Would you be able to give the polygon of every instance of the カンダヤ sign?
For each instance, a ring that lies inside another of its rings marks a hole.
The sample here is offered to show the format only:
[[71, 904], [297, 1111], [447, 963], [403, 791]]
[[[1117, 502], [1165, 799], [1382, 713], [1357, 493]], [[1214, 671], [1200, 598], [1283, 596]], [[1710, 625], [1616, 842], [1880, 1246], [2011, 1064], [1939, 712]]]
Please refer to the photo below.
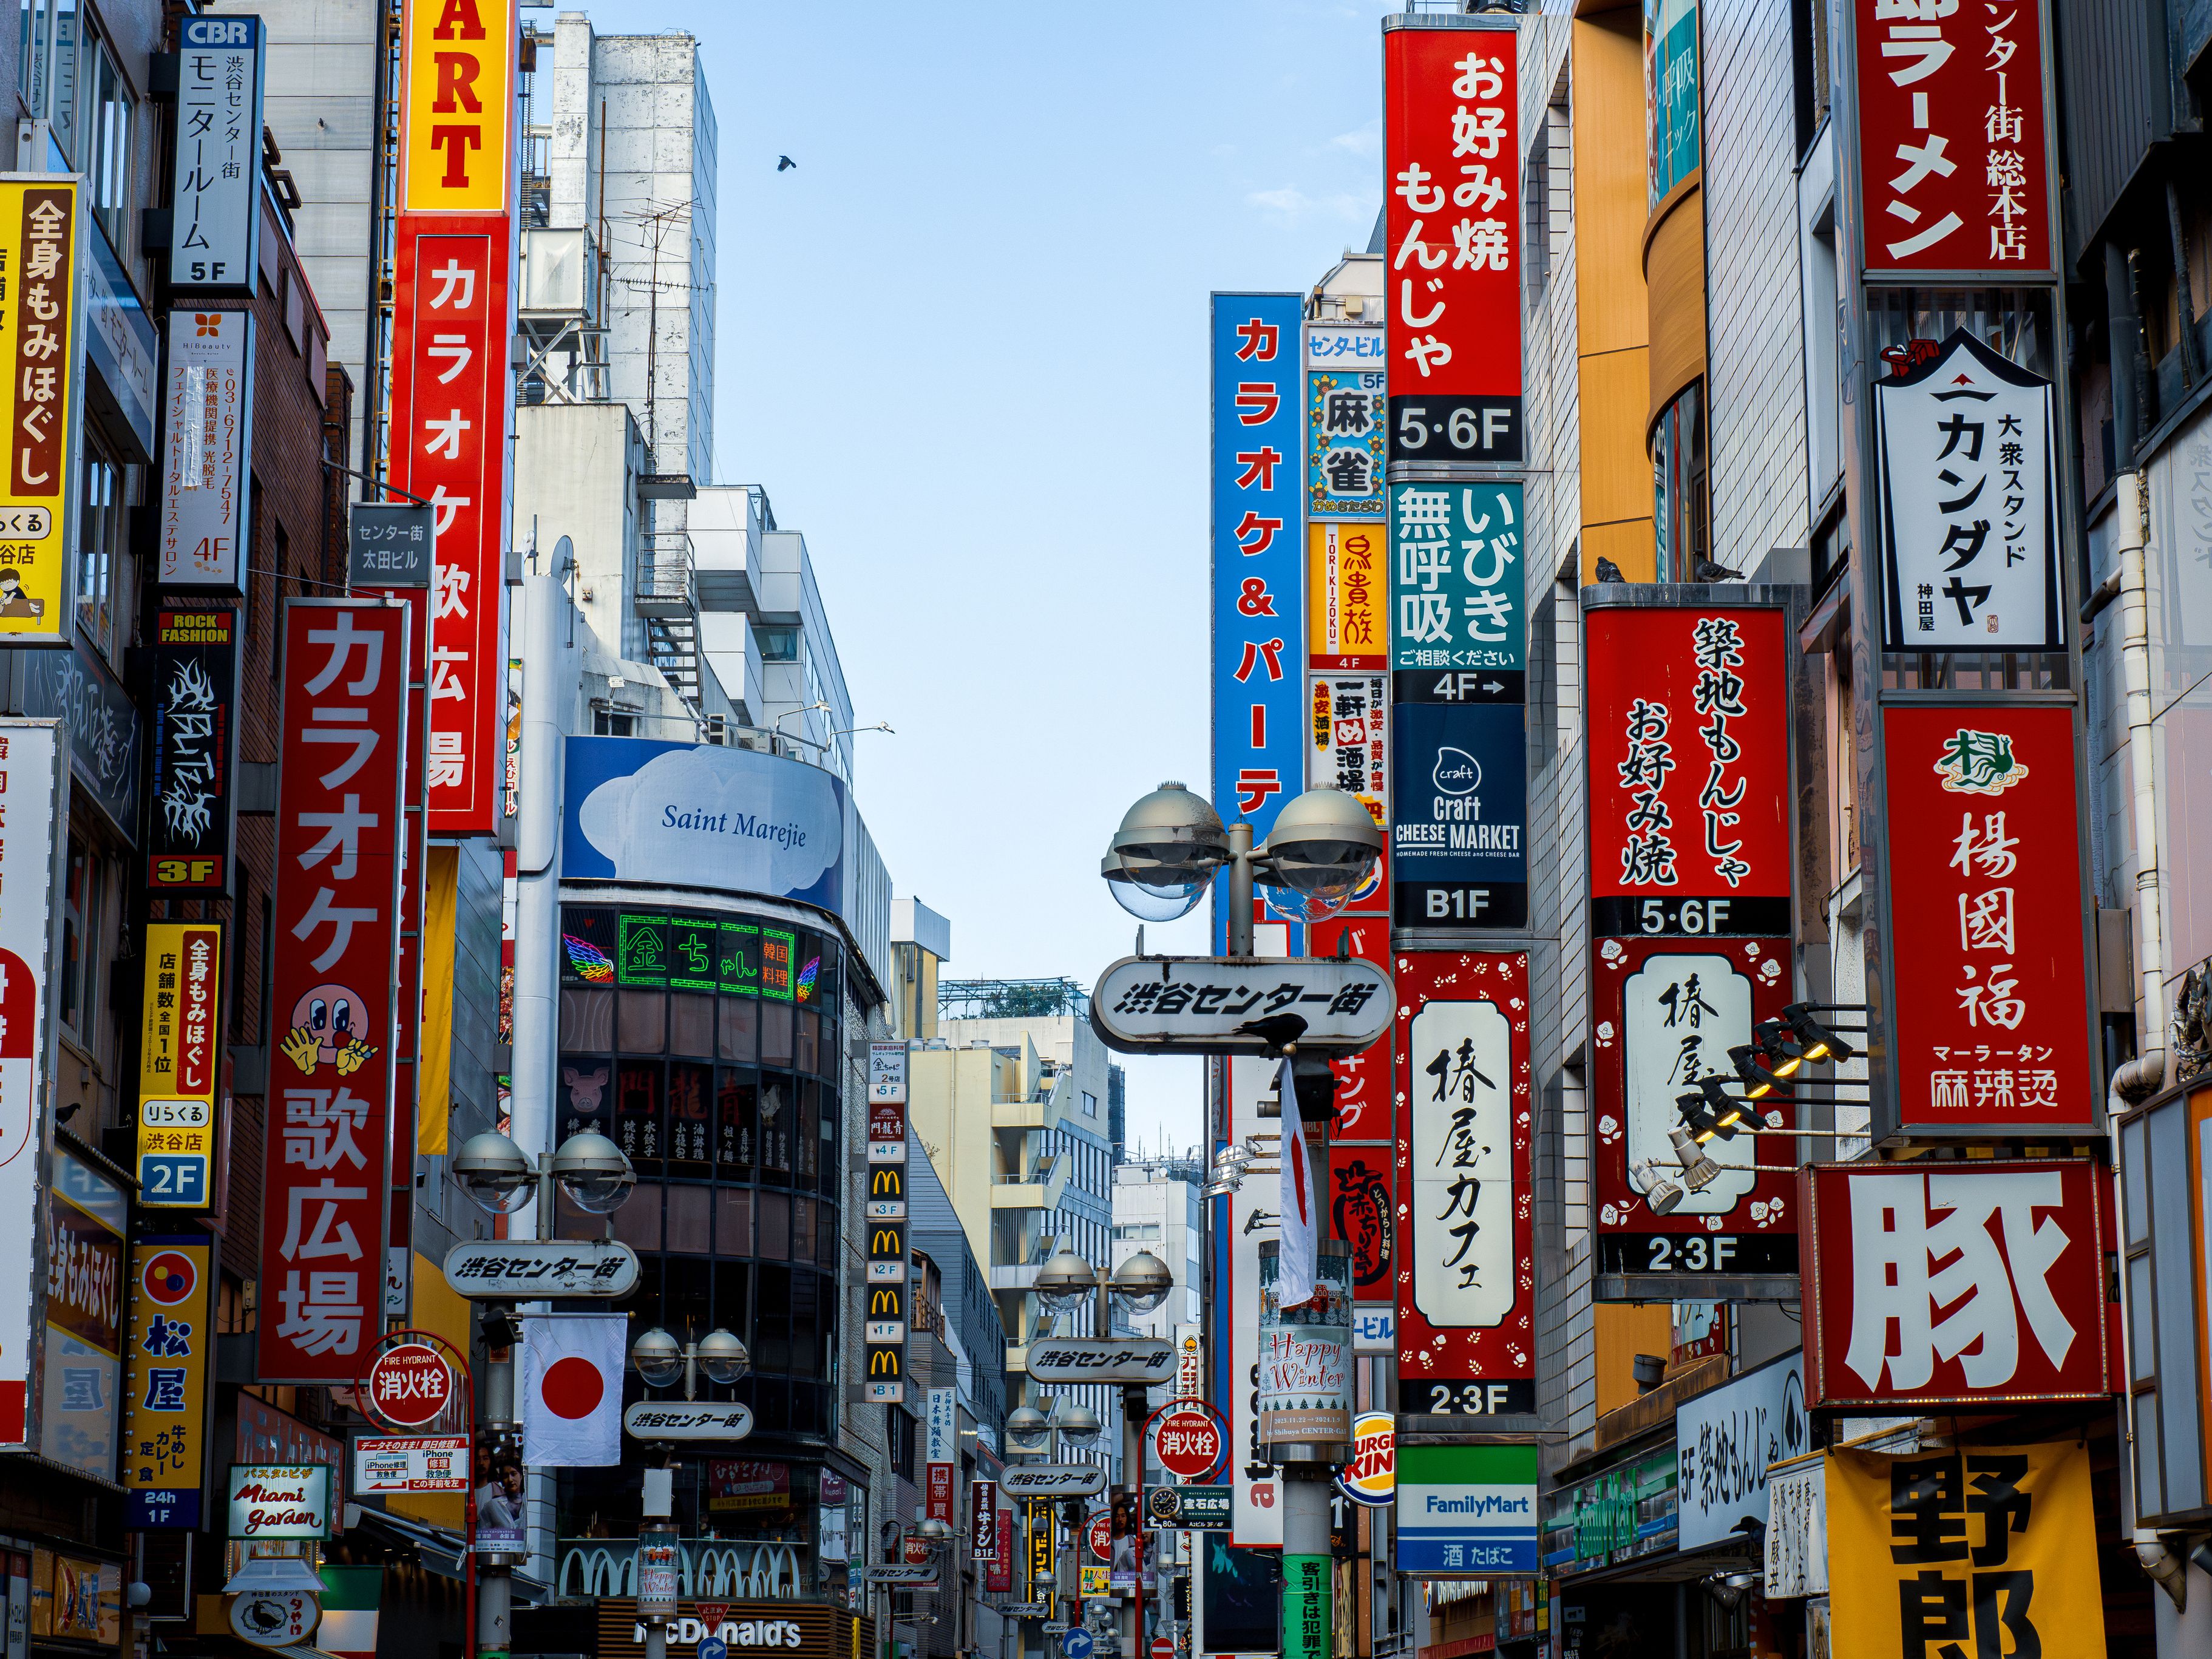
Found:
[[1526, 956], [1525, 952], [1402, 952], [1397, 961], [1399, 1044], [1397, 1149], [1399, 1410], [1412, 1414], [1484, 1416], [1534, 1410], [1531, 1125]]
[[176, 96], [177, 106], [168, 270], [175, 288], [252, 293], [258, 269], [262, 169], [264, 32], [260, 18], [248, 15], [185, 17], [179, 23]]
[[221, 1042], [219, 994], [222, 981], [222, 931], [221, 923], [151, 921], [143, 924], [145, 942], [137, 1138], [137, 1166], [140, 1205], [151, 1208], [202, 1211], [212, 1205], [211, 1163], [214, 1150]]
[[1998, 355], [1962, 328], [1919, 361], [1875, 381], [1883, 648], [1890, 652], [2064, 650], [2055, 447], [2055, 392], [2051, 381]]
[[1811, 1165], [1801, 1174], [1801, 1208], [1812, 1255], [1803, 1278], [1806, 1382], [1810, 1405], [1892, 1412], [1948, 1407], [1968, 1409], [2037, 1401], [2103, 1400], [2119, 1385], [2106, 1270], [2112, 1243], [2108, 1172], [2087, 1159]]
[[2099, 1131], [2104, 1094], [2093, 1072], [2091, 995], [2073, 714], [2066, 706], [2009, 702], [1967, 706], [1888, 705], [1881, 712], [1887, 799], [1888, 965], [1893, 988], [1888, 1091], [1874, 1090], [1875, 1132], [1945, 1136]]
[[409, 672], [406, 608], [381, 601], [289, 599], [284, 606], [275, 915], [269, 1131], [265, 1152], [258, 1375], [264, 1379], [351, 1384], [380, 1325], [387, 1217], [386, 1159], [394, 1071], [390, 1054], [397, 979], [404, 698]]
[[1517, 64], [1512, 21], [1406, 15], [1384, 20], [1385, 300], [1389, 333], [1389, 461], [1518, 464], [1523, 459]]
[[152, 804], [145, 826], [147, 885], [157, 894], [211, 894], [228, 891], [236, 815], [236, 718], [240, 613], [233, 608], [165, 610], [156, 612], [152, 651], [153, 711], [149, 744], [152, 760]]
[[2033, 3], [1988, 8], [1880, 0], [1850, 0], [1856, 62], [1855, 75], [1864, 267], [1869, 276], [1976, 273], [1980, 280], [2002, 282], [2051, 271], [2053, 263], [2040, 8]]

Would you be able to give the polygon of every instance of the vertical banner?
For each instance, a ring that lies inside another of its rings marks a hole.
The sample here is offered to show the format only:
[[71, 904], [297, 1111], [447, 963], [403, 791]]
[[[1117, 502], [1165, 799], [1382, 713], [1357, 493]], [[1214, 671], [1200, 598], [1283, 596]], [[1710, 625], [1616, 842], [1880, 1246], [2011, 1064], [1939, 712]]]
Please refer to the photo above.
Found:
[[40, 1453], [49, 1460], [112, 1483], [118, 1476], [125, 1324], [125, 1241], [130, 1205], [125, 1184], [64, 1146], [52, 1148], [52, 1182], [46, 1202], [44, 1360], [40, 1376]]
[[1397, 1317], [1400, 1413], [1416, 1415], [1479, 1417], [1534, 1411], [1530, 1090], [1527, 954], [1520, 951], [1401, 953], [1398, 958]]
[[10, 289], [0, 300], [0, 407], [7, 419], [8, 459], [0, 471], [0, 646], [66, 646], [70, 641], [70, 559], [75, 507], [76, 434], [84, 354], [79, 340], [82, 282], [77, 184], [68, 176], [0, 176], [0, 269], [10, 274]]
[[1391, 845], [1392, 914], [1401, 929], [1519, 928], [1527, 921], [1525, 698], [1527, 650], [1522, 544], [1522, 486], [1512, 483], [1395, 483], [1390, 487], [1392, 735], [1395, 765]]
[[1056, 1591], [1055, 1571], [1054, 1528], [1052, 1504], [1031, 1501], [1028, 1505], [1028, 1571], [1031, 1599], [1052, 1604]]
[[142, 1237], [132, 1243], [130, 1259], [130, 1319], [125, 1359], [121, 1480], [129, 1504], [125, 1523], [132, 1528], [196, 1528], [200, 1525], [208, 1459], [210, 1371], [214, 1341], [212, 1249], [204, 1234]]
[[1015, 1556], [1018, 1547], [1016, 1510], [1003, 1503], [994, 1510], [995, 1547], [994, 1557], [984, 1575], [984, 1588], [988, 1594], [1012, 1595], [1015, 1588]]
[[260, 18], [252, 15], [188, 16], [180, 20], [177, 73], [177, 140], [173, 161], [173, 208], [168, 268], [175, 288], [252, 295], [258, 270], [264, 37]]
[[147, 886], [158, 895], [205, 896], [229, 891], [237, 807], [235, 773], [240, 635], [239, 611], [226, 608], [190, 611], [163, 609], [155, 613], [152, 654], [153, 706], [150, 737], [152, 807], [144, 827]]
[[927, 1391], [925, 1428], [926, 1514], [951, 1527], [957, 1523], [954, 1512], [958, 1441], [957, 1389], [951, 1388], [932, 1388]]
[[40, 1430], [31, 1412], [33, 1373], [39, 1364], [44, 1292], [40, 1257], [40, 1205], [51, 1072], [51, 992], [58, 945], [55, 898], [60, 889], [58, 865], [68, 809], [68, 774], [59, 722], [0, 718], [0, 794], [8, 801], [9, 834], [0, 839], [0, 1449], [35, 1450]]
[[1384, 18], [1385, 295], [1391, 354], [1388, 361], [1389, 462], [1519, 464], [1524, 459], [1519, 246], [1520, 203], [1516, 43], [1513, 20], [1410, 15]]
[[[1393, 1139], [1391, 1041], [1384, 1037], [1360, 1052], [1331, 1058], [1328, 1064], [1337, 1080], [1331, 1136], [1332, 1143], [1359, 1143], [1387, 1147]], [[1311, 955], [1330, 958], [1340, 953], [1370, 962], [1389, 973], [1392, 964], [1388, 915], [1353, 914], [1313, 924], [1310, 932]], [[1389, 1161], [1387, 1156], [1372, 1161], [1388, 1188]], [[1334, 1236], [1351, 1238], [1340, 1218]]]
[[[1300, 655], [1304, 630], [1300, 496], [1300, 296], [1288, 294], [1215, 294], [1212, 301], [1212, 493], [1213, 801], [1225, 823], [1249, 822], [1255, 844], [1263, 839], [1281, 805], [1302, 790], [1304, 678]], [[1226, 942], [1225, 878], [1216, 891], [1215, 938]]]
[[998, 1484], [995, 1480], [979, 1478], [970, 1482], [969, 1529], [972, 1559], [980, 1562], [995, 1562], [1000, 1553], [1000, 1540], [998, 1532]]
[[[1305, 783], [1310, 787], [1338, 789], [1358, 798], [1387, 841], [1389, 830], [1389, 679], [1377, 672], [1364, 675], [1315, 673], [1310, 679], [1310, 744]], [[1356, 912], [1389, 908], [1389, 860], [1387, 848], [1367, 880], [1352, 894], [1346, 907]]]
[[426, 787], [430, 834], [459, 836], [495, 831], [496, 788], [502, 775], [506, 661], [503, 605], [507, 495], [512, 228], [505, 218], [471, 224], [400, 216], [392, 396], [392, 483], [434, 504], [435, 568], [431, 594]]
[[284, 606], [273, 984], [276, 988], [265, 1163], [258, 1375], [269, 1381], [350, 1383], [379, 1328], [388, 1218], [386, 1159], [395, 1068], [391, 1053], [397, 982], [409, 650], [407, 609], [387, 602], [291, 599]]
[[865, 1287], [866, 1314], [863, 1332], [866, 1367], [863, 1394], [871, 1403], [900, 1403], [905, 1399], [905, 1359], [908, 1319], [906, 1304], [911, 1291], [907, 1249], [908, 1046], [903, 1041], [872, 1042], [869, 1047], [867, 1115], [868, 1192], [863, 1215], [868, 1242]]
[[136, 1169], [142, 1208], [203, 1212], [213, 1206], [212, 1158], [216, 1140], [216, 1105], [222, 1048], [219, 993], [223, 981], [222, 930], [220, 923], [150, 921], [144, 924], [144, 961]]
[[[1262, 1354], [1258, 1316], [1261, 1280], [1261, 1229], [1272, 1244], [1277, 1230], [1278, 1188], [1274, 1180], [1249, 1179], [1228, 1196], [1226, 1225], [1220, 1230], [1226, 1246], [1227, 1273], [1207, 1310], [1213, 1340], [1226, 1358], [1228, 1376], [1226, 1407], [1230, 1432], [1226, 1472], [1232, 1489], [1231, 1542], [1240, 1547], [1279, 1548], [1282, 1541], [1281, 1480], [1261, 1436], [1261, 1407]], [[1235, 1054], [1225, 1060], [1230, 1144], [1243, 1145], [1250, 1135], [1278, 1133], [1282, 1121], [1261, 1115], [1262, 1104], [1273, 1108], [1280, 1063], [1272, 1058]], [[1249, 1316], [1235, 1316], [1222, 1310], [1242, 1310]]]
[[1960, 5], [1901, 5], [1895, 0], [1849, 0], [1856, 50], [1855, 94], [1864, 263], [1869, 276], [1954, 275], [1966, 281], [1997, 282], [2052, 275], [2054, 258], [2050, 201], [2050, 161], [2040, 6], [2030, 3], [1974, 12]]
[[1310, 521], [1340, 519], [1380, 522], [1384, 514], [1386, 386], [1384, 330], [1380, 324], [1310, 325], [1305, 333], [1306, 385], [1306, 514]]
[[1387, 529], [1380, 524], [1361, 525], [1328, 521], [1308, 525], [1308, 664], [1314, 672], [1387, 670], [1389, 664]]
[[1946, 1137], [2100, 1132], [2102, 1097], [2092, 1064], [2095, 1003], [2091, 995], [2073, 711], [2063, 705], [2014, 703], [1890, 706], [1881, 711], [1888, 811], [1889, 959], [1895, 988], [1888, 1087], [1873, 1090], [1875, 1133]]
[[[1711, 1291], [1705, 1276], [1795, 1275], [1798, 1267], [1794, 1182], [1787, 1173], [1754, 1173], [1759, 1142], [1749, 1135], [1708, 1143], [1704, 1152], [1723, 1172], [1699, 1190], [1689, 1190], [1669, 1135], [1683, 1122], [1675, 1101], [1714, 1078], [1734, 1097], [1746, 1089], [1729, 1054], [1792, 1001], [1794, 820], [1788, 617], [1781, 606], [1599, 604], [1586, 610], [1584, 642], [1591, 991], [1591, 1113], [1601, 1292], [1693, 1298]], [[1794, 1121], [1789, 1091], [1780, 1088], [1765, 1100], [1763, 1127], [1786, 1127]], [[1657, 1191], [1674, 1207], [1658, 1214], [1647, 1201]]]
[[253, 398], [255, 321], [246, 311], [172, 308], [168, 319], [158, 576], [163, 589], [232, 594], [242, 592]]

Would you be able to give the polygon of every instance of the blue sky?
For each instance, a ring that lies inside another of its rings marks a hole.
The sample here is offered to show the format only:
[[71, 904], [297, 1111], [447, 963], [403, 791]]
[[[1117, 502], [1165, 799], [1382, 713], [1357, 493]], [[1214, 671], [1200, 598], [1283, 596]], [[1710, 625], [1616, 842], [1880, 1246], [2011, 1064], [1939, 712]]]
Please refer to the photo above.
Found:
[[[1207, 294], [1217, 289], [1305, 289], [1370, 233], [1382, 196], [1378, 0], [1187, 0], [1169, 3], [833, 7], [652, 0], [593, 15], [605, 32], [681, 28], [698, 35], [720, 129], [716, 481], [764, 484], [782, 527], [805, 532], [860, 725], [888, 719], [897, 735], [857, 737], [860, 799], [897, 886], [951, 917], [957, 976], [1070, 975], [1086, 984], [1133, 944], [1134, 926], [1097, 877], [1097, 859], [1127, 804], [1165, 777], [1207, 787]], [[1131, 1136], [1188, 1146], [1200, 1133], [1198, 1061], [1132, 1062]], [[1205, 949], [1201, 912], [1147, 935], [1153, 948]]]

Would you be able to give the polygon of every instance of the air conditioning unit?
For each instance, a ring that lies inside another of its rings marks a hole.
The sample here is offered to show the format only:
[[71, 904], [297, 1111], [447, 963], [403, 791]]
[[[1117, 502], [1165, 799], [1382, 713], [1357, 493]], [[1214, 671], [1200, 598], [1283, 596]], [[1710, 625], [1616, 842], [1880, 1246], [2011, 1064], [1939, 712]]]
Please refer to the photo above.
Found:
[[720, 714], [709, 714], [705, 719], [706, 740], [708, 744], [718, 746], [730, 746], [730, 725], [726, 716]]

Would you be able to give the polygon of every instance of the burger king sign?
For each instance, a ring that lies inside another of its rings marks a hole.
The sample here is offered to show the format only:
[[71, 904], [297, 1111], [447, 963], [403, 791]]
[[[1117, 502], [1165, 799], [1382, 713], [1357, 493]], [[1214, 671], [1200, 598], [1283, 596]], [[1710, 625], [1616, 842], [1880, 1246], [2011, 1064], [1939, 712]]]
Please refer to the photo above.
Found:
[[1353, 1425], [1354, 1455], [1338, 1476], [1338, 1487], [1353, 1502], [1370, 1507], [1385, 1507], [1394, 1501], [1395, 1487], [1395, 1417], [1388, 1413], [1365, 1413], [1356, 1417]]

